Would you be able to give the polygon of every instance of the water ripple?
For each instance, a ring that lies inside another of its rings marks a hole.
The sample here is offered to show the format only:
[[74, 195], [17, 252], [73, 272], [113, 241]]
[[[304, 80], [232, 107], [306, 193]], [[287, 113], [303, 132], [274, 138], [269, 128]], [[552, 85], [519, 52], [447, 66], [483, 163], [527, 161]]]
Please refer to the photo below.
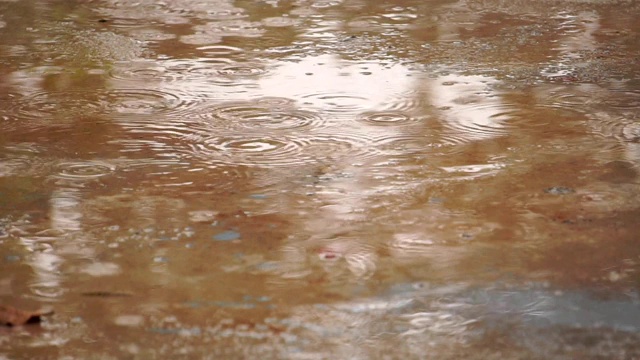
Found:
[[502, 116], [509, 113], [498, 109], [497, 105], [479, 105], [475, 106], [467, 106], [464, 110], [446, 112], [448, 119], [445, 126], [455, 132], [460, 132], [463, 137], [469, 138], [469, 140], [482, 139], [505, 135], [508, 130], [504, 123], [509, 119]]
[[449, 152], [457, 150], [455, 146], [467, 142], [467, 139], [463, 137], [455, 137], [455, 134], [449, 134], [445, 136], [429, 136], [417, 135], [387, 135], [376, 138], [373, 145], [387, 156], [393, 155], [405, 157], [420, 154], [429, 153], [435, 151], [444, 151]]
[[202, 46], [197, 49], [203, 52], [207, 55], [207, 58], [216, 58], [222, 56], [237, 56], [245, 51], [241, 48], [232, 46], [224, 45], [211, 45], [207, 46]]
[[640, 143], [640, 120], [636, 114], [627, 114], [615, 115], [603, 112], [595, 112], [589, 117], [594, 120], [591, 121], [593, 131], [604, 137], [614, 137], [623, 142], [636, 143]]
[[109, 74], [112, 78], [120, 80], [154, 80], [158, 81], [165, 80], [164, 76], [166, 73], [166, 67], [161, 65], [157, 62], [145, 61], [131, 61], [125, 66], [116, 66], [110, 70]]
[[108, 162], [96, 160], [89, 160], [85, 161], [63, 162], [58, 165], [58, 172], [57, 177], [64, 179], [74, 180], [93, 179], [107, 175], [114, 172], [116, 170], [116, 166]]
[[557, 87], [547, 88], [543, 87], [536, 95], [539, 106], [574, 114], [589, 113], [589, 107], [594, 104], [596, 94], [601, 91], [595, 86], [590, 84], [582, 84], [576, 87]]
[[211, 57], [195, 59], [176, 59], [163, 61], [162, 65], [146, 61], [134, 62], [124, 67], [116, 67], [110, 72], [110, 76], [115, 79], [129, 81], [156, 81], [170, 87], [185, 87], [183, 91], [190, 94], [194, 92], [192, 86], [188, 86], [183, 82], [196, 80], [205, 81], [207, 86], [213, 85], [232, 86], [245, 86], [246, 82], [239, 80], [255, 78], [267, 72], [263, 65], [245, 61], [240, 62], [227, 58], [236, 55], [232, 47], [218, 47], [220, 48], [206, 50], [205, 53], [212, 51], [213, 53]]
[[376, 111], [374, 112], [367, 112], [363, 113], [358, 116], [358, 121], [373, 125], [380, 126], [391, 126], [404, 125], [412, 123], [417, 121], [418, 119], [410, 116], [401, 112], [393, 111]]
[[39, 144], [31, 143], [21, 143], [4, 146], [4, 157], [0, 158], [0, 176], [38, 176], [50, 172], [51, 160], [45, 156], [48, 150]]
[[419, 91], [405, 91], [405, 92], [394, 94], [390, 99], [383, 102], [380, 109], [386, 111], [397, 111], [407, 113], [418, 110], [418, 111], [422, 111], [431, 105], [427, 100], [429, 97]]
[[449, 75], [439, 78], [433, 85], [435, 91], [433, 96], [435, 105], [439, 108], [444, 119], [444, 126], [454, 133], [471, 140], [485, 139], [503, 135], [507, 133], [507, 123], [509, 119], [500, 115], [506, 114], [516, 106], [504, 102], [501, 98], [496, 96], [490, 86], [497, 82], [490, 77]]
[[[182, 24], [187, 24], [194, 18], [205, 20], [217, 20], [221, 22], [231, 20], [240, 19], [247, 16], [243, 9], [235, 7], [230, 1], [223, 0], [215, 2], [215, 6], [207, 2], [195, 2], [191, 1], [185, 2], [166, 2], [146, 1], [119, 1], [116, 8], [100, 7], [97, 9], [101, 14], [112, 19], [115, 24], [121, 26], [129, 23], [140, 26], [140, 21], [143, 20], [145, 24], [156, 23], [171, 25]], [[122, 24], [123, 19], [127, 22]]]
[[280, 136], [255, 136], [249, 135], [241, 136], [235, 135], [229, 136], [201, 138], [191, 136], [191, 150], [195, 156], [209, 162], [219, 162], [236, 165], [275, 167], [273, 166], [287, 166], [314, 163], [328, 159], [347, 156], [354, 161], [377, 154], [377, 150], [371, 148], [369, 139], [351, 135], [332, 135], [328, 134], [308, 137]]
[[223, 37], [237, 36], [240, 37], [261, 37], [265, 32], [261, 23], [255, 22], [251, 22], [238, 19], [234, 20], [212, 21], [201, 25], [195, 25], [193, 28], [195, 33], [188, 35], [184, 35], [180, 37], [180, 41], [186, 44], [195, 45], [207, 45], [219, 43]]
[[235, 77], [254, 76], [258, 76], [263, 74], [267, 71], [263, 67], [257, 64], [245, 63], [237, 63], [237, 64], [224, 67], [218, 70], [218, 73], [224, 76]]
[[640, 106], [640, 91], [616, 91], [609, 94], [602, 101], [603, 105], [616, 109], [621, 110], [637, 110]]
[[210, 106], [204, 106], [196, 111], [196, 117], [207, 122], [208, 127], [212, 127], [215, 129], [253, 129], [263, 130], [267, 129], [276, 130], [280, 130], [304, 128], [321, 126], [324, 122], [324, 118], [314, 112], [298, 109], [294, 106], [293, 101], [285, 98], [265, 98], [252, 101], [228, 103], [220, 105]]
[[371, 99], [363, 96], [354, 95], [349, 93], [331, 92], [319, 92], [317, 93], [305, 94], [301, 96], [301, 99], [305, 105], [309, 105], [317, 107], [329, 112], [336, 112], [347, 113], [363, 111], [371, 107]]
[[97, 113], [101, 112], [101, 104], [98, 97], [92, 96], [86, 98], [88, 94], [77, 91], [71, 91], [69, 92], [63, 92], [51, 93], [45, 92], [37, 93], [27, 96], [16, 98], [11, 106], [7, 109], [7, 113], [11, 116], [23, 119], [28, 119], [39, 120], [44, 118], [48, 118], [62, 111], [66, 115], [76, 116], [86, 114]]
[[121, 89], [91, 92], [83, 91], [39, 92], [16, 100], [13, 106], [8, 111], [17, 118], [32, 120], [49, 119], [53, 116], [59, 116], [66, 118], [77, 116], [102, 116], [110, 114], [136, 114], [155, 115], [172, 111], [190, 105], [175, 94], [158, 90], [138, 89]]
[[280, 17], [271, 17], [262, 19], [262, 24], [266, 27], [287, 27], [297, 25], [301, 22], [297, 19], [292, 18], [288, 17], [284, 17], [278, 16]]
[[162, 91], [142, 89], [131, 89], [127, 90], [115, 90], [105, 93], [102, 100], [106, 105], [107, 110], [111, 110], [119, 113], [155, 115], [161, 113], [165, 113], [185, 105], [181, 98], [175, 94]]

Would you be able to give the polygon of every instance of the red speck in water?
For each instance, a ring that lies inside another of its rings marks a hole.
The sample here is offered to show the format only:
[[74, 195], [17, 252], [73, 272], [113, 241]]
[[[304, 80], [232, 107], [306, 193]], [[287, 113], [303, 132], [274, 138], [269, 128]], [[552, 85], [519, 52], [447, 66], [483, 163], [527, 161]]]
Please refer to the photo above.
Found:
[[320, 249], [318, 252], [319, 257], [324, 260], [331, 260], [335, 259], [339, 257], [339, 254], [333, 250], [329, 249]]

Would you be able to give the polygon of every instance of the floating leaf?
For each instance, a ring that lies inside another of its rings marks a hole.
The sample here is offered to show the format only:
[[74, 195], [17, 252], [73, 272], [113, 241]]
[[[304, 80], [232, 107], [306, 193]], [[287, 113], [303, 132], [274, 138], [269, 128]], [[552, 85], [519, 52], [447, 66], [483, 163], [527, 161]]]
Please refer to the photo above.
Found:
[[52, 314], [54, 311], [45, 311], [41, 310], [35, 311], [26, 311], [14, 308], [10, 306], [4, 305], [0, 305], [0, 325], [9, 326], [16, 326], [33, 323], [38, 323], [41, 321], [41, 317]]

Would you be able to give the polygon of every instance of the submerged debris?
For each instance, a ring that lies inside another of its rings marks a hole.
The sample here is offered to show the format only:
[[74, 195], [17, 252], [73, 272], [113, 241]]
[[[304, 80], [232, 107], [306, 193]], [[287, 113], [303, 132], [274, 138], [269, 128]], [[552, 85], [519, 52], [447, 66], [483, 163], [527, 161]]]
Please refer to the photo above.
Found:
[[53, 314], [53, 311], [49, 310], [26, 311], [15, 308], [10, 306], [4, 305], [0, 305], [0, 325], [12, 327], [13, 326], [18, 326], [26, 324], [32, 324], [41, 322], [41, 317], [44, 316]]

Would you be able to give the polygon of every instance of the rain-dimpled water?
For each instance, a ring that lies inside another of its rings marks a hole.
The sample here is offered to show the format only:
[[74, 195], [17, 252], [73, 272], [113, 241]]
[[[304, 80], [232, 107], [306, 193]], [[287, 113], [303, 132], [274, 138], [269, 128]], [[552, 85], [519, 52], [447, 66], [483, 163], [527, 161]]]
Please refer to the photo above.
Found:
[[640, 2], [632, 0], [251, 0], [103, 0], [81, 1], [26, 0], [0, 2], [0, 305], [41, 314], [40, 323], [0, 327], [0, 359], [640, 359]]

